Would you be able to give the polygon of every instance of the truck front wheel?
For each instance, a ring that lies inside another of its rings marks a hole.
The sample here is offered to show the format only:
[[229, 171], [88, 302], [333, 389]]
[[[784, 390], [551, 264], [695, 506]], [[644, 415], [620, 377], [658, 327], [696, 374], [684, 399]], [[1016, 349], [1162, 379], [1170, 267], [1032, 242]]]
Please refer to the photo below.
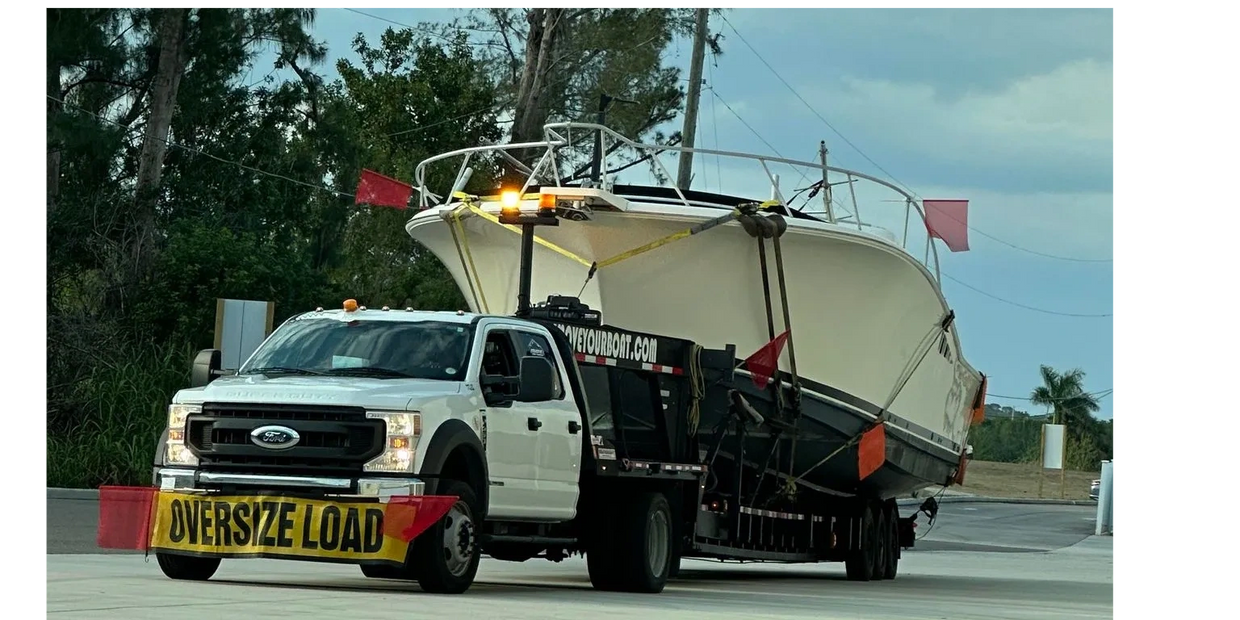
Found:
[[158, 553], [156, 555], [158, 564], [165, 575], [171, 579], [180, 580], [204, 581], [210, 579], [218, 569], [221, 562], [221, 558], [214, 558], [187, 556]]
[[458, 497], [456, 502], [445, 516], [416, 539], [410, 554], [410, 561], [416, 571], [419, 584], [424, 591], [433, 593], [456, 594], [466, 591], [474, 581], [478, 568], [480, 556], [477, 540], [478, 523], [476, 519], [478, 503], [474, 491], [465, 483], [454, 480], [444, 480], [440, 488], [440, 494]]

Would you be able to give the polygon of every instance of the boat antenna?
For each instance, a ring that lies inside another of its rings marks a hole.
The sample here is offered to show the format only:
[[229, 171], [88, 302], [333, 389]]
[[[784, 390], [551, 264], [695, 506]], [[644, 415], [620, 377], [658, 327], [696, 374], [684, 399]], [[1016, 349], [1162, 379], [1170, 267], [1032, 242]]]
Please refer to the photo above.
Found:
[[[599, 128], [596, 132], [591, 168], [591, 180], [595, 187], [599, 187], [602, 167], [603, 153], [603, 130]], [[597, 116], [597, 125], [606, 126], [606, 114], [612, 103], [621, 103], [637, 105], [637, 101], [629, 100], [615, 97], [605, 92], [600, 92]]]

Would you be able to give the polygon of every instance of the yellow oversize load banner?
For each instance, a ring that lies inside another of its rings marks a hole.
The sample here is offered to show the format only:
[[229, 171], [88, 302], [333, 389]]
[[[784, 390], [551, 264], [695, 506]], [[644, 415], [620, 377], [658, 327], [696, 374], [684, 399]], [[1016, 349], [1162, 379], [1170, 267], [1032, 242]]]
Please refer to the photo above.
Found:
[[261, 557], [355, 563], [366, 562], [404, 563], [410, 542], [445, 515], [458, 498], [448, 496], [414, 496], [394, 497], [385, 502], [341, 499], [321, 500], [264, 495], [254, 496], [215, 495], [161, 491], [153, 488], [111, 487], [101, 489], [99, 545], [106, 548], [133, 548], [226, 558]]

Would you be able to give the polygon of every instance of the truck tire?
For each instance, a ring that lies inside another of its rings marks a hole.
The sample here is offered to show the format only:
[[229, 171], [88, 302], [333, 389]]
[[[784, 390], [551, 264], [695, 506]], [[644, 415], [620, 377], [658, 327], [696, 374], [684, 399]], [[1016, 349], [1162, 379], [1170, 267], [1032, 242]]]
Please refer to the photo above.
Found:
[[614, 562], [616, 573], [612, 577], [611, 588], [598, 588], [638, 593], [659, 593], [665, 588], [672, 561], [673, 537], [672, 513], [665, 495], [657, 492], [645, 492], [637, 495], [625, 506], [615, 532]]
[[406, 567], [398, 567], [387, 565], [364, 564], [360, 566], [361, 571], [365, 577], [377, 579], [408, 580], [412, 580], [416, 579], [416, 574], [414, 571], [415, 565], [406, 565]]
[[440, 494], [457, 496], [458, 500], [444, 517], [429, 528], [414, 541], [409, 560], [423, 591], [431, 593], [458, 594], [467, 590], [475, 579], [480, 559], [480, 551], [477, 542], [477, 501], [475, 492], [465, 483], [454, 480], [443, 480], [440, 486]]
[[597, 515], [597, 526], [591, 534], [591, 541], [586, 553], [586, 559], [589, 578], [593, 587], [598, 590], [613, 591], [618, 589], [618, 566], [616, 560], [616, 529], [617, 521], [614, 507], [603, 507]]
[[157, 562], [165, 576], [177, 580], [205, 581], [210, 579], [218, 569], [221, 562], [221, 558], [214, 558], [176, 555], [161, 553], [156, 553]]
[[874, 512], [872, 506], [867, 503], [861, 511], [860, 538], [856, 547], [848, 552], [845, 561], [845, 566], [848, 580], [857, 581], [870, 581], [874, 574], [874, 566], [877, 530]]
[[893, 579], [897, 576], [899, 559], [901, 555], [899, 514], [898, 507], [894, 500], [888, 500], [884, 505], [888, 520], [888, 536], [887, 555], [884, 573], [882, 577], [886, 579]]

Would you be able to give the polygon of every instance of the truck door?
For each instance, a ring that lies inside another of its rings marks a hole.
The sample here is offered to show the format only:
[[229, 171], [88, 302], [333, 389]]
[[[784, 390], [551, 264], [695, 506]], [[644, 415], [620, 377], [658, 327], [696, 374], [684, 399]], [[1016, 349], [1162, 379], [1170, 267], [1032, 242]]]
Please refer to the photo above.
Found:
[[537, 483], [541, 504], [547, 515], [558, 520], [569, 520], [575, 516], [579, 492], [579, 481], [582, 452], [582, 414], [567, 388], [568, 380], [564, 363], [547, 337], [532, 329], [516, 329], [512, 332], [519, 357], [543, 357], [552, 362], [556, 378], [555, 393], [551, 400], [533, 403], [517, 403], [517, 407], [538, 421]]
[[[489, 515], [500, 518], [527, 518], [540, 516], [539, 505], [544, 501], [536, 489], [538, 441], [539, 433], [531, 428], [529, 420], [533, 415], [523, 403], [512, 402], [512, 404], [495, 406], [488, 403], [486, 407], [487, 430], [486, 455], [490, 481]], [[514, 377], [519, 375], [519, 360], [508, 328], [501, 326], [486, 327], [479, 364], [478, 376], [484, 395], [491, 390], [504, 389], [500, 386], [488, 387], [485, 382], [487, 376]]]

